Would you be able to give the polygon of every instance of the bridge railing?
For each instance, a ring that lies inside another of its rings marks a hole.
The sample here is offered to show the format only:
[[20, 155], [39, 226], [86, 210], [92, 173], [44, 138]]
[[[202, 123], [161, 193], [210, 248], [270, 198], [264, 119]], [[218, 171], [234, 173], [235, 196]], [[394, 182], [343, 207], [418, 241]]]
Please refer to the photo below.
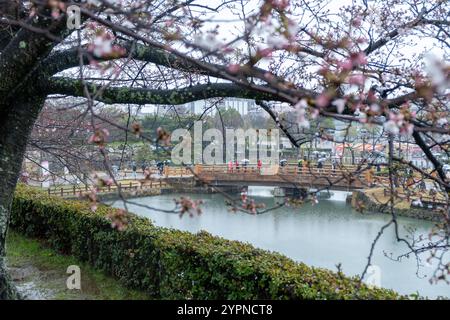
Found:
[[[196, 166], [202, 167], [202, 170], [213, 170], [215, 171], [221, 169], [229, 169], [229, 164], [225, 164], [203, 165], [201, 164]], [[359, 166], [355, 165], [335, 165], [334, 169], [338, 170], [342, 170], [353, 171], [357, 170]], [[273, 164], [263, 164], [262, 167], [273, 166], [278, 166], [285, 169], [295, 169], [300, 168], [295, 164], [288, 164], [284, 166]], [[233, 164], [232, 168], [235, 169], [239, 168], [240, 169], [246, 168], [249, 169], [256, 169], [258, 165], [254, 164], [249, 164], [245, 165], [241, 164], [237, 167]], [[304, 165], [301, 168], [306, 169], [314, 169], [318, 168], [316, 163], [308, 166]], [[332, 165], [328, 164], [324, 164], [321, 169], [333, 169]]]
[[172, 167], [166, 166], [164, 169], [164, 174], [166, 177], [173, 176], [181, 177], [188, 176], [192, 176], [195, 171], [195, 168], [179, 167]]
[[[277, 167], [276, 174], [316, 174], [318, 173], [325, 174], [331, 173], [332, 174], [347, 174], [354, 173], [357, 169], [357, 167], [334, 168], [328, 167], [319, 168], [315, 167], [299, 167], [292, 165], [287, 166], [274, 166]], [[199, 172], [204, 173], [239, 173], [239, 174], [248, 172], [253, 173], [257, 173], [261, 171], [257, 166], [253, 165], [242, 166], [229, 168], [227, 165], [199, 165]], [[262, 166], [262, 170], [268, 167], [266, 166]], [[360, 174], [364, 174], [364, 172], [360, 172]]]
[[349, 166], [334, 168], [330, 166], [325, 166], [321, 168], [313, 167], [300, 167], [293, 165], [277, 166], [273, 174], [269, 174], [262, 172], [267, 166], [262, 166], [261, 170], [255, 165], [249, 165], [229, 168], [228, 165], [202, 165], [197, 168], [200, 176], [209, 179], [217, 178], [223, 180], [231, 180], [235, 179], [242, 180], [248, 179], [250, 181], [253, 179], [259, 179], [260, 176], [268, 176], [273, 175], [275, 180], [285, 180], [291, 182], [298, 182], [306, 183], [309, 181], [313, 186], [314, 182], [324, 184], [332, 182], [336, 182], [341, 185], [350, 184], [354, 184], [354, 187], [363, 187], [387, 184], [388, 180], [386, 177], [376, 174], [372, 171], [367, 170], [355, 173], [358, 168], [357, 166]]
[[[117, 192], [119, 188], [122, 191], [129, 191], [140, 190], [153, 189], [170, 188], [171, 186], [165, 181], [161, 179], [157, 180], [143, 180], [138, 181], [134, 181], [126, 183], [119, 182], [118, 185], [113, 184], [108, 186], [101, 187], [97, 187], [97, 193], [106, 193]], [[70, 186], [52, 187], [47, 189], [47, 193], [50, 195], [68, 196], [73, 195], [77, 195], [88, 192], [92, 190], [93, 186], [84, 185], [74, 186]]]

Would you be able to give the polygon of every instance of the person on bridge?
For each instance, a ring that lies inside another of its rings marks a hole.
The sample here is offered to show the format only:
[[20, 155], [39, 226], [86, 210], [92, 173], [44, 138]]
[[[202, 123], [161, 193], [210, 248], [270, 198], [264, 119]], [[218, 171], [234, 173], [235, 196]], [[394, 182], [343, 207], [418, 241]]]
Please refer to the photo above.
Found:
[[332, 159], [332, 162], [331, 162], [333, 173], [336, 169], [337, 163], [336, 164], [336, 159]]
[[247, 168], [248, 160], [247, 159], [243, 159], [242, 162], [242, 166], [245, 172], [246, 172]]
[[261, 172], [262, 163], [261, 159], [258, 159], [257, 164], [258, 173], [259, 172]]
[[230, 160], [228, 163], [228, 172], [231, 173], [233, 172], [233, 162]]
[[113, 172], [113, 176], [116, 178], [118, 178], [119, 174], [119, 168], [118, 166], [114, 164], [114, 165], [111, 166]]
[[323, 167], [323, 165], [324, 159], [322, 158], [318, 160], [317, 164], [317, 168], [319, 172], [320, 172]]
[[303, 165], [303, 161], [302, 159], [298, 159], [297, 168], [298, 166], [298, 172], [300, 173], [302, 171]]
[[303, 164], [306, 170], [308, 170], [308, 169], [310, 165], [310, 161], [305, 157], [304, 158]]
[[162, 175], [164, 170], [164, 163], [160, 161], [156, 164], [156, 165], [160, 175]]
[[236, 171], [239, 172], [239, 163], [237, 159], [236, 159], [235, 163]]
[[136, 172], [137, 174], [137, 168], [136, 164], [133, 164], [132, 167], [133, 175], [133, 179], [136, 179], [137, 177]]
[[422, 174], [422, 176], [421, 180], [419, 184], [419, 188], [421, 191], [425, 191], [426, 189], [426, 185], [425, 178]]

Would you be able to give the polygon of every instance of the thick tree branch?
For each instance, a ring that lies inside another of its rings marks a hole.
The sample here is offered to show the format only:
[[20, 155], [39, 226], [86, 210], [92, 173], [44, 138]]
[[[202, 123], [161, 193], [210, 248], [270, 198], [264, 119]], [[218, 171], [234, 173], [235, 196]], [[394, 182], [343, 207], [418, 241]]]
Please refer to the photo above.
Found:
[[[143, 105], [144, 104], [166, 104], [177, 105], [204, 99], [224, 97], [232, 97], [252, 99], [258, 99], [282, 101], [279, 97], [262, 92], [246, 89], [239, 85], [228, 83], [205, 84], [182, 88], [165, 90], [161, 89], [132, 88], [126, 87], [102, 87], [96, 84], [88, 83], [87, 86], [90, 92], [94, 94], [99, 93], [95, 100], [109, 104], [123, 103]], [[45, 89], [48, 94], [61, 94], [84, 97], [85, 93], [82, 81], [61, 77], [53, 77], [45, 85]]]
[[[223, 71], [225, 70], [224, 66], [208, 63], [212, 69], [208, 70], [202, 69], [187, 60], [166, 51], [156, 48], [139, 44], [134, 45], [130, 42], [121, 42], [120, 46], [126, 50], [120, 55], [99, 58], [95, 58], [96, 61], [106, 61], [127, 58], [148, 62], [158, 65], [182, 71], [221, 78], [220, 74], [213, 71], [219, 69]], [[59, 72], [63, 71], [67, 69], [79, 66], [80, 61], [79, 56], [79, 48], [75, 47], [67, 50], [55, 52], [43, 61], [39, 71], [48, 76], [52, 76]], [[83, 56], [85, 65], [90, 63], [87, 51]]]
[[[200, 64], [192, 62], [192, 59], [174, 54], [170, 52], [150, 45], [145, 45], [128, 41], [121, 41], [116, 44], [126, 50], [120, 55], [108, 56], [100, 58], [96, 57], [95, 61], [105, 61], [126, 58], [130, 58], [181, 71], [228, 80], [228, 77], [223, 75], [228, 74], [226, 65], [204, 62]], [[41, 62], [41, 66], [38, 71], [47, 77], [53, 76], [59, 72], [75, 67], [79, 66], [80, 61], [79, 56], [79, 48], [75, 47], [70, 49], [56, 52]], [[265, 75], [269, 73], [268, 71], [254, 66], [250, 68], [243, 66], [239, 72], [239, 76], [245, 78], [255, 77], [266, 80]], [[88, 52], [83, 54], [84, 64], [90, 64]], [[284, 79], [274, 76], [273, 80], [279, 83], [285, 83]]]

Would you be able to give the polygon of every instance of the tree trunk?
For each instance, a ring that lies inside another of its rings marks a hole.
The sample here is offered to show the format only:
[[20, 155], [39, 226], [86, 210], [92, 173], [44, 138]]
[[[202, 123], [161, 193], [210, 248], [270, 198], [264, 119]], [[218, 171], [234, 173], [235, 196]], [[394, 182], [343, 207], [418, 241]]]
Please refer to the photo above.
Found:
[[19, 296], [7, 273], [5, 257], [6, 257], [5, 244], [8, 228], [10, 216], [10, 212], [14, 191], [20, 174], [23, 158], [26, 148], [28, 139], [34, 123], [44, 102], [43, 98], [37, 97], [32, 94], [25, 94], [28, 99], [16, 101], [13, 105], [0, 104], [0, 108], [1, 112], [0, 117], [0, 300], [5, 299], [17, 299]]

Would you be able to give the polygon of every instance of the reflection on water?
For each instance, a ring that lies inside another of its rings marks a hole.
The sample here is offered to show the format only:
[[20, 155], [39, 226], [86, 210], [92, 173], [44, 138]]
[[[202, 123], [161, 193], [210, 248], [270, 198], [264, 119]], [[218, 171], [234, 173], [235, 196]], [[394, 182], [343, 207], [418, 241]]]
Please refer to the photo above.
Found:
[[[341, 263], [345, 274], [356, 275], [361, 273], [365, 265], [371, 244], [382, 225], [389, 221], [389, 216], [380, 214], [364, 215], [355, 211], [343, 201], [345, 194], [337, 192], [328, 200], [323, 200], [314, 206], [308, 204], [298, 208], [286, 207], [255, 216], [244, 213], [231, 213], [225, 205], [223, 197], [219, 195], [189, 195], [194, 199], [204, 199], [203, 215], [190, 218], [186, 215], [181, 218], [177, 215], [154, 211], [134, 205], [128, 205], [130, 211], [149, 218], [157, 225], [195, 232], [203, 230], [222, 237], [251, 243], [257, 247], [282, 253], [295, 260], [311, 265], [336, 270], [336, 264]], [[405, 252], [406, 246], [396, 241], [392, 229], [388, 229], [379, 241], [372, 262], [381, 269], [381, 286], [406, 294], [418, 292], [429, 297], [450, 296], [450, 286], [445, 284], [431, 285], [426, 276], [431, 274], [433, 270], [432, 266], [424, 266], [419, 274], [426, 277], [421, 279], [416, 276], [415, 261], [412, 257], [401, 262], [393, 261], [385, 257], [383, 252], [396, 255]], [[133, 199], [134, 202], [149, 205], [156, 208], [173, 209], [173, 199], [181, 196], [172, 194], [145, 198]], [[433, 223], [414, 219], [399, 218], [401, 226], [415, 228], [417, 233], [428, 234]], [[275, 205], [270, 190], [266, 188], [249, 189], [249, 194], [270, 207]], [[114, 206], [120, 207], [122, 203], [116, 202]]]

